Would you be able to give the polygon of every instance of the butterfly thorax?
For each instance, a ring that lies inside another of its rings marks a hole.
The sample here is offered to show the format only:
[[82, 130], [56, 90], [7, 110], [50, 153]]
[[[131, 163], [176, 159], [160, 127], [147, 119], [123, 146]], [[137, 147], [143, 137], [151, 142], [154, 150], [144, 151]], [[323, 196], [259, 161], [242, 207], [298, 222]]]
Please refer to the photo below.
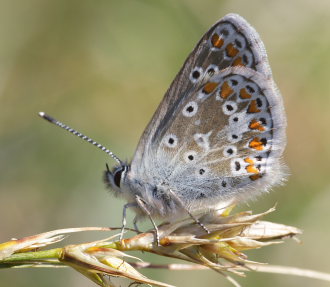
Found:
[[134, 176], [129, 165], [121, 165], [114, 168], [112, 171], [108, 170], [105, 173], [105, 182], [115, 194], [117, 196], [125, 198], [128, 202], [136, 205], [135, 212], [141, 217], [147, 215], [142, 210], [140, 205], [143, 204], [153, 217], [159, 218], [163, 218], [173, 214], [173, 210], [175, 214], [185, 212], [171, 195], [168, 182], [166, 180], [159, 178], [158, 180], [155, 178], [147, 180]]

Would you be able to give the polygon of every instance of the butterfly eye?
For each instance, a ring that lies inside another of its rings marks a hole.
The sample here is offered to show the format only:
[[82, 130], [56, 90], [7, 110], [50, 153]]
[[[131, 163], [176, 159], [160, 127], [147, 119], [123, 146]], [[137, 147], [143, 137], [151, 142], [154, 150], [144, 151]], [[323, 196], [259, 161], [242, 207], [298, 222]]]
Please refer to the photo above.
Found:
[[119, 189], [120, 187], [121, 181], [123, 174], [123, 172], [125, 172], [127, 168], [126, 166], [121, 166], [117, 168], [113, 173], [113, 182]]
[[120, 187], [120, 182], [121, 178], [122, 170], [118, 170], [120, 171], [116, 171], [113, 178], [114, 178], [114, 182], [117, 187]]

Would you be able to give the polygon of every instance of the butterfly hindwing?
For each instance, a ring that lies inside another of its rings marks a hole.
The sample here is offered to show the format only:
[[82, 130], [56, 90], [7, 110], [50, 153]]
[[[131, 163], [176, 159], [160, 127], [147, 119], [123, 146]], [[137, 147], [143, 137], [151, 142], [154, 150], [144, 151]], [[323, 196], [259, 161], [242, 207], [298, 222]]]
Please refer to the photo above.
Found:
[[280, 96], [274, 88], [271, 81], [267, 80], [264, 75], [243, 67], [233, 67], [216, 73], [206, 82], [199, 86], [193, 91], [188, 99], [178, 106], [165, 133], [160, 135], [161, 141], [150, 165], [150, 174], [155, 178], [160, 174], [168, 180], [170, 188], [176, 191], [182, 200], [189, 205], [200, 205], [198, 199], [210, 201], [209, 206], [214, 202], [232, 198], [245, 198], [252, 193], [256, 194], [256, 188], [261, 186], [265, 189], [281, 178], [280, 167], [280, 157], [285, 145], [285, 121], [283, 107]]

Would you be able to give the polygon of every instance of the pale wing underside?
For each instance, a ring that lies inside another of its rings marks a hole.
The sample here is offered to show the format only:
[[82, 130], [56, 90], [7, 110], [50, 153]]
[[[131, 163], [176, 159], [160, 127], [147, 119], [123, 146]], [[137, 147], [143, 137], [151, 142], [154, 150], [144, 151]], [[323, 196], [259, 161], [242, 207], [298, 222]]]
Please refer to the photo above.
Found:
[[141, 137], [132, 162], [132, 168], [139, 165], [143, 159], [147, 149], [153, 149], [157, 141], [158, 133], [167, 128], [167, 125], [177, 105], [186, 98], [190, 96], [190, 91], [195, 88], [199, 83], [205, 74], [224, 69], [231, 66], [244, 66], [255, 70], [265, 75], [266, 79], [271, 79], [271, 72], [263, 43], [254, 28], [249, 25], [243, 18], [236, 14], [229, 14], [221, 19], [209, 29], [196, 46], [185, 62], [182, 68], [172, 83]]

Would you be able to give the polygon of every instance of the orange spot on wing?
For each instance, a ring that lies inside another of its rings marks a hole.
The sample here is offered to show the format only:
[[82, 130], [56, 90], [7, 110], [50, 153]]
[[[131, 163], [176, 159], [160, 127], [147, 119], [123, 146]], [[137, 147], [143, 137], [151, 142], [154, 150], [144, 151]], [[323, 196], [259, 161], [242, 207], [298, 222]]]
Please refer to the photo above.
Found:
[[231, 43], [227, 45], [226, 50], [228, 56], [230, 57], [234, 57], [238, 54], [239, 50], [234, 47], [233, 43]]
[[256, 100], [252, 100], [250, 103], [249, 107], [248, 108], [248, 113], [259, 113], [260, 111], [260, 109], [258, 109], [257, 102]]
[[245, 158], [244, 160], [245, 162], [251, 164], [249, 165], [254, 164], [254, 162], [251, 158], [247, 157], [249, 158]]
[[240, 98], [243, 99], [248, 99], [252, 97], [251, 94], [248, 93], [245, 88], [244, 88], [240, 90]]
[[232, 66], [244, 66], [242, 59], [242, 57], [239, 57], [237, 58], [233, 61]]
[[244, 160], [246, 163], [250, 163], [248, 164], [250, 165], [246, 166], [245, 170], [246, 169], [248, 173], [255, 173], [255, 174], [259, 173], [259, 171], [256, 167], [255, 169], [254, 162], [251, 158], [246, 158]]
[[217, 48], [221, 48], [224, 42], [224, 41], [219, 35], [215, 33], [215, 34], [212, 35], [211, 40], [212, 45]]
[[259, 173], [259, 170], [252, 165], [248, 165], [246, 168], [246, 169], [248, 173], [252, 173], [256, 174]]
[[259, 173], [260, 174], [255, 174], [250, 176], [249, 178], [253, 181], [254, 181], [262, 177], [263, 176]]
[[256, 167], [255, 169], [254, 162], [254, 160], [248, 157], [244, 159], [245, 162], [249, 164], [246, 168], [246, 170], [250, 173], [259, 173], [259, 171]]
[[221, 98], [226, 99], [234, 92], [233, 90], [228, 83], [229, 82], [224, 82], [224, 83], [221, 88], [220, 95]]
[[214, 82], [210, 82], [206, 83], [203, 89], [203, 92], [207, 94], [209, 94], [213, 92], [218, 85], [218, 83]]
[[265, 129], [260, 122], [254, 119], [250, 122], [249, 127], [251, 129], [257, 130], [261, 131], [264, 131]]
[[254, 137], [250, 143], [249, 142], [249, 147], [257, 150], [263, 150], [264, 146], [263, 148], [263, 143], [260, 139], [259, 137]]

